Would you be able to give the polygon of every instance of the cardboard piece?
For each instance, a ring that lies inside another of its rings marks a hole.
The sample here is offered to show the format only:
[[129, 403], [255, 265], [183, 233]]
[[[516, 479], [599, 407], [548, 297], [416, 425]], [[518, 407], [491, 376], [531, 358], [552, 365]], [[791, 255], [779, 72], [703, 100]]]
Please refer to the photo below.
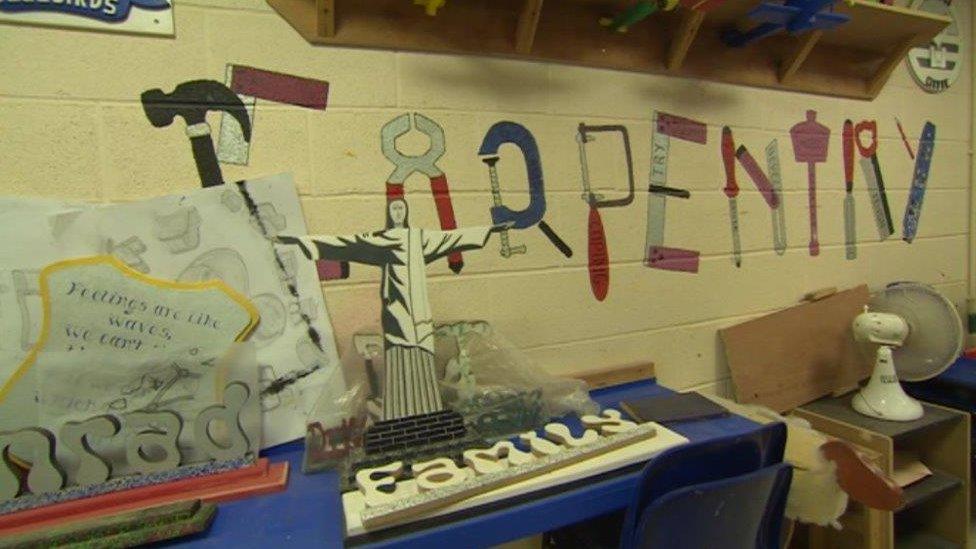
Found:
[[781, 413], [829, 394], [837, 388], [851, 386], [870, 375], [872, 364], [857, 348], [851, 332], [851, 323], [869, 301], [869, 294], [866, 284], [815, 302], [793, 307], [719, 331], [725, 350], [738, 402], [761, 404]]
[[892, 480], [899, 486], [904, 488], [925, 478], [932, 475], [932, 471], [927, 466], [921, 462], [918, 453], [907, 451], [899, 451], [894, 454], [894, 465], [892, 475]]

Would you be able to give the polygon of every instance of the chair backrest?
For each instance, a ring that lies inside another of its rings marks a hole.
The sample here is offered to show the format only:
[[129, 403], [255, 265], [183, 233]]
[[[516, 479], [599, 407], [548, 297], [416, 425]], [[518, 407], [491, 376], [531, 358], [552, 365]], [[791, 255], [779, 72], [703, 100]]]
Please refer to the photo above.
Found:
[[620, 538], [622, 548], [632, 547], [639, 516], [648, 505], [666, 494], [687, 486], [705, 483], [750, 473], [782, 461], [786, 438], [786, 426], [780, 422], [762, 426], [753, 433], [720, 438], [678, 446], [667, 450], [652, 459], [645, 467], [631, 503], [626, 512]]
[[735, 549], [772, 549], [778, 547], [786, 497], [792, 477], [792, 467], [782, 463], [742, 475], [684, 487], [669, 493], [653, 501], [642, 513], [633, 539], [633, 547], [644, 549], [689, 549], [712, 548]]

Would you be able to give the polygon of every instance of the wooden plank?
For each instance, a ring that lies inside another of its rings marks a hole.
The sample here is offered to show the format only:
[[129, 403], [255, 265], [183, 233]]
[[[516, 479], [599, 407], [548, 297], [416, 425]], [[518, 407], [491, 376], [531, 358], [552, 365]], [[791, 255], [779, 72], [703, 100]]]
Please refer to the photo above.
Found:
[[701, 25], [705, 18], [705, 13], [698, 10], [692, 10], [682, 9], [680, 22], [671, 41], [667, 55], [668, 55], [666, 65], [668, 70], [673, 71], [679, 69], [682, 65], [690, 47], [696, 36]]
[[[540, 490], [551, 490], [555, 487], [584, 478], [593, 477], [639, 463], [644, 463], [653, 456], [669, 448], [688, 443], [688, 439], [660, 425], [652, 424], [657, 434], [651, 438], [604, 453], [595, 459], [580, 461], [570, 465], [468, 498], [445, 507], [430, 511], [417, 519], [426, 521], [480, 508]], [[367, 509], [362, 492], [358, 489], [346, 492], [341, 496], [345, 518], [346, 543], [351, 545], [361, 543], [362, 535], [368, 533], [363, 524], [361, 513]], [[397, 481], [404, 484], [403, 488], [409, 493], [408, 484], [416, 484], [415, 479]]]
[[335, 19], [335, 0], [316, 0], [317, 32], [319, 36], [328, 38], [334, 37], [336, 32]]
[[606, 368], [586, 371], [573, 374], [574, 378], [579, 379], [586, 382], [591, 390], [594, 389], [617, 385], [648, 379], [653, 379], [655, 376], [655, 368], [653, 363]]
[[530, 54], [534, 41], [538, 23], [542, 10], [543, 0], [525, 0], [519, 19], [516, 37], [516, 51], [521, 54]]
[[799, 40], [799, 43], [793, 53], [781, 63], [779, 73], [779, 82], [786, 84], [791, 79], [809, 55], [813, 48], [824, 35], [824, 31], [820, 30], [816, 30], [802, 35]]
[[869, 301], [868, 287], [862, 285], [816, 302], [800, 305], [719, 331], [739, 402], [762, 404], [782, 413], [831, 393], [836, 388], [850, 385], [870, 375], [871, 362], [858, 351], [851, 332], [851, 323]]
[[867, 89], [868, 93], [873, 96], [878, 94], [888, 80], [892, 72], [902, 61], [910, 50], [916, 43], [917, 40], [914, 36], [904, 40], [893, 48], [872, 77], [868, 80]]

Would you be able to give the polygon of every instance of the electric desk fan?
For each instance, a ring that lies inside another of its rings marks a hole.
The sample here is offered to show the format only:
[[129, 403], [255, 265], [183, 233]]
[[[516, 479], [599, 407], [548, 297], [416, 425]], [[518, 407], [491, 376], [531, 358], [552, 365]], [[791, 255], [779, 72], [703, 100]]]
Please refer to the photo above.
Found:
[[909, 282], [893, 283], [874, 295], [863, 313], [854, 318], [852, 329], [856, 340], [878, 345], [874, 369], [870, 380], [853, 398], [852, 405], [855, 410], [864, 415], [886, 420], [909, 421], [922, 417], [923, 409], [920, 403], [906, 394], [899, 383], [899, 378], [909, 381], [920, 381], [934, 377], [949, 367], [958, 357], [962, 349], [964, 335], [961, 320], [953, 304], [933, 288], [924, 284]]

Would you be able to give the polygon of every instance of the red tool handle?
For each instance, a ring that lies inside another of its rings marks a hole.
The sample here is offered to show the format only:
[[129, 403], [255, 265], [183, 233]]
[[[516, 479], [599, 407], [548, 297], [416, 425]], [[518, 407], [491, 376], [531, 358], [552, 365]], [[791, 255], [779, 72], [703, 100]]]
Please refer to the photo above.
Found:
[[591, 206], [588, 221], [588, 266], [591, 289], [595, 298], [599, 301], [603, 301], [607, 297], [609, 286], [609, 257], [605, 232], [600, 212], [598, 208]]
[[846, 191], [851, 193], [853, 185], [854, 157], [854, 128], [852, 120], [848, 119], [844, 121], [842, 136], [843, 154], [845, 181]]
[[722, 129], [721, 149], [726, 179], [726, 185], [723, 190], [727, 197], [732, 198], [736, 197], [740, 191], [736, 181], [735, 168], [735, 147], [731, 128], [727, 126]]
[[[442, 174], [431, 178], [430, 184], [440, 224], [443, 230], [450, 230], [458, 228], [449, 191], [446, 175]], [[455, 273], [460, 273], [464, 265], [461, 252], [454, 252], [448, 255], [448, 261], [450, 269]]]
[[736, 152], [736, 157], [751, 178], [771, 209], [776, 209], [779, 205], [780, 198], [770, 181], [766, 175], [744, 145], [740, 145]]
[[[869, 121], [861, 121], [854, 127], [855, 143], [862, 157], [867, 158], [874, 156], [876, 154], [878, 145], [878, 136], [877, 123], [874, 119]], [[866, 131], [871, 133], [871, 143], [868, 147], [862, 144], [862, 133]]]

